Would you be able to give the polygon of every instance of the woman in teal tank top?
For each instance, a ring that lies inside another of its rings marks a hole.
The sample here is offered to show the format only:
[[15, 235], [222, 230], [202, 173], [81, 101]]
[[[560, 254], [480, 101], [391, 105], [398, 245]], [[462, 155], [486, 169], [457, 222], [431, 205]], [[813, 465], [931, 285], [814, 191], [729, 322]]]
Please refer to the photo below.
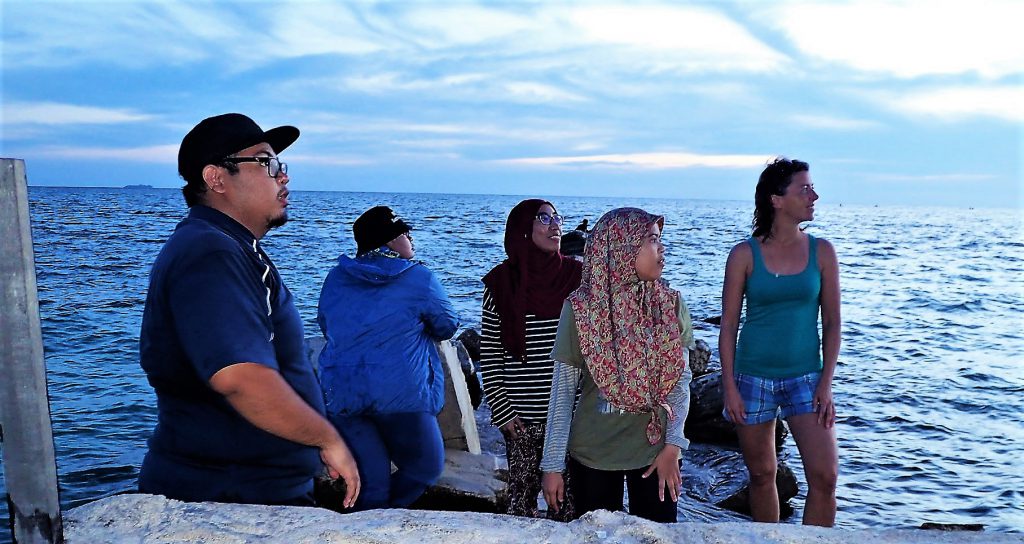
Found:
[[[814, 203], [818, 198], [810, 179], [808, 163], [778, 157], [763, 170], [756, 187], [752, 237], [732, 248], [726, 264], [719, 346], [724, 397], [724, 416], [735, 424], [750, 479], [750, 505], [754, 521], [777, 522], [780, 514], [776, 480], [775, 421], [780, 414], [787, 421], [799, 449], [809, 487], [803, 517], [803, 524], [833, 526], [835, 521], [838, 454], [834, 425], [835, 411], [831, 388], [840, 346], [840, 294], [837, 257], [830, 242], [804, 233], [799, 224], [814, 219]], [[739, 331], [740, 315], [745, 301], [746, 307], [743, 329]], [[819, 312], [821, 317], [821, 338], [818, 334]]]

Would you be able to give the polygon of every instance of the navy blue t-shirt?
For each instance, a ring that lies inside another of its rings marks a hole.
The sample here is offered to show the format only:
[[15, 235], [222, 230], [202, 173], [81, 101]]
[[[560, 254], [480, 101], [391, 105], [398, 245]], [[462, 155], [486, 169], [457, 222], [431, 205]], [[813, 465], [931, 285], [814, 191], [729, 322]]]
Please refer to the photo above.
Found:
[[162, 249], [153, 265], [140, 337], [140, 363], [157, 395], [158, 421], [140, 472], [139, 490], [185, 501], [211, 501], [273, 504], [293, 501], [298, 497], [311, 496], [313, 477], [322, 466], [317, 449], [279, 438], [252, 425], [230, 406], [226, 399], [210, 387], [209, 380], [217, 371], [236, 363], [258, 363], [277, 370], [288, 384], [315, 410], [324, 414], [324, 405], [315, 373], [304, 352], [302, 323], [291, 294], [252, 234], [243, 226], [217, 210], [197, 204], [179, 225]]

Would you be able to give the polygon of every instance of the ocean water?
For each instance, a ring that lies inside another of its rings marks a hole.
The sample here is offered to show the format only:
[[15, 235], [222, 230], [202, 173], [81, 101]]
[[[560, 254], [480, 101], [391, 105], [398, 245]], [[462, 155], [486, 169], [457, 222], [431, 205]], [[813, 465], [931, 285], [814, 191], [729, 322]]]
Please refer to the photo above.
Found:
[[[1020, 211], [844, 206], [829, 203], [825, 194], [807, 231], [832, 241], [840, 258], [843, 309], [843, 347], [833, 389], [837, 401], [840, 462], [838, 527], [911, 528], [926, 522], [983, 524], [989, 532], [1024, 532], [1024, 313], [1024, 219]], [[133, 488], [155, 416], [155, 398], [138, 364], [137, 343], [150, 266], [160, 247], [185, 212], [179, 191], [168, 189], [29, 188], [42, 323], [62, 505], [67, 508]], [[437, 272], [467, 326], [479, 325], [480, 277], [503, 258], [502, 241], [505, 216], [520, 197], [506, 196], [311, 192], [295, 191], [291, 196], [290, 223], [266, 236], [264, 244], [296, 298], [308, 335], [318, 334], [315, 318], [319, 287], [340, 252], [352, 252], [351, 223], [366, 207], [390, 204], [414, 226], [417, 257]], [[586, 217], [593, 224], [604, 211], [627, 204], [666, 215], [667, 279], [682, 292], [698, 324], [697, 337], [717, 346], [717, 328], [698, 320], [719, 315], [722, 274], [729, 248], [747, 236], [751, 207], [747, 202], [553, 197], [569, 228]], [[798, 461], [793, 463], [803, 490], [794, 502], [798, 522], [806, 488]], [[791, 439], [786, 454], [797, 460]], [[0, 517], [7, 520], [6, 504], [0, 504]]]

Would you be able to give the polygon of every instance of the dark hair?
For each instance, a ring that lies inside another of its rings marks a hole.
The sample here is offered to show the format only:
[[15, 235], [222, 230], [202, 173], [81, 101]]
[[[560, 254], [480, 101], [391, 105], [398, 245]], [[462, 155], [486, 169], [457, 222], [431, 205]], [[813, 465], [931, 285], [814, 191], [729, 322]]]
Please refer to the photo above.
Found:
[[809, 171], [809, 164], [803, 161], [787, 159], [783, 157], [778, 157], [769, 163], [760, 175], [755, 191], [755, 207], [752, 223], [753, 237], [760, 238], [765, 242], [771, 235], [771, 229], [775, 213], [771, 198], [772, 195], [783, 196], [795, 173]]
[[[187, 184], [181, 189], [188, 208], [196, 204], [201, 203], [203, 195], [207, 192], [208, 188], [205, 181], [202, 177], [202, 170], [198, 174], [198, 178], [192, 179], [183, 177]], [[232, 176], [238, 174], [240, 170], [237, 163], [227, 161], [223, 161], [215, 165], [225, 168]]]

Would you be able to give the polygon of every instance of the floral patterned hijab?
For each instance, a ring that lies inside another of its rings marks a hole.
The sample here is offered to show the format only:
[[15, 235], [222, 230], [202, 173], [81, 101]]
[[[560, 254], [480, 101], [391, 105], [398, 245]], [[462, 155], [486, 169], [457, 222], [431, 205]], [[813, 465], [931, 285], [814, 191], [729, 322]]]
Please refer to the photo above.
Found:
[[665, 280], [641, 281], [636, 272], [635, 263], [652, 222], [664, 225], [664, 218], [636, 208], [618, 208], [603, 215], [590, 233], [586, 247], [581, 287], [570, 296], [579, 333], [580, 348], [594, 381], [607, 401], [626, 412], [652, 414], [646, 433], [651, 444], [655, 444], [663, 437], [663, 430], [657, 415], [657, 406], [666, 406], [667, 396], [679, 380], [685, 367], [684, 348], [677, 316], [678, 292], [670, 288]]

